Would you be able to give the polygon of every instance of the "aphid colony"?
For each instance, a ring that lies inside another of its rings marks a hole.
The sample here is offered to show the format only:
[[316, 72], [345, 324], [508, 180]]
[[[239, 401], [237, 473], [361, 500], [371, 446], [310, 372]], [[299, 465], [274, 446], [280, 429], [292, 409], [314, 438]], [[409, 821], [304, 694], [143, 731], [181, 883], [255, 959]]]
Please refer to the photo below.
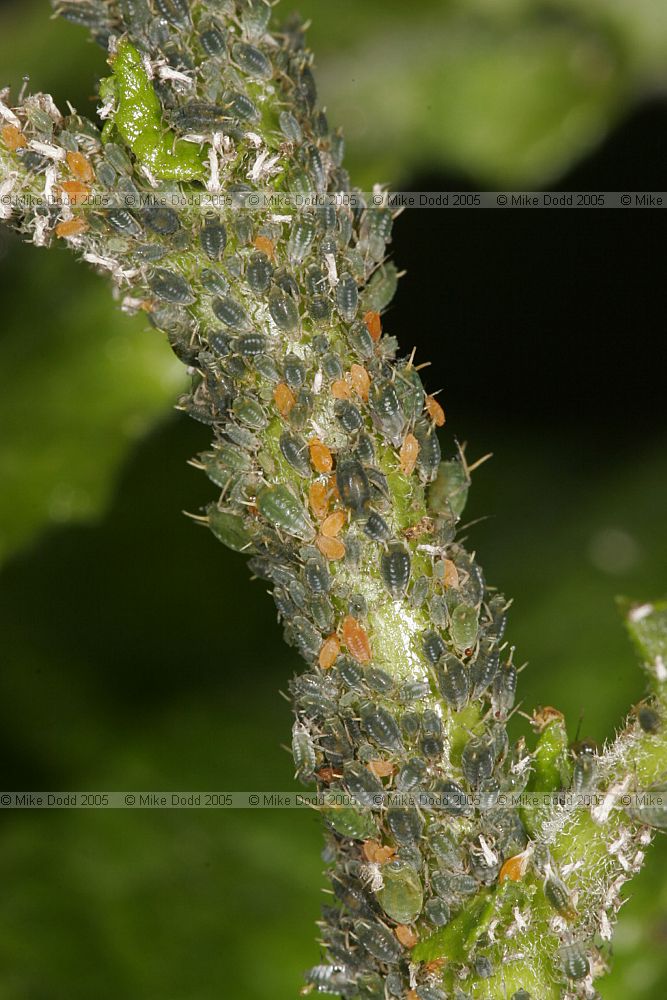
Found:
[[[87, 27], [110, 52], [113, 78], [102, 87], [104, 129], [38, 95], [2, 117], [0, 157], [13, 157], [12, 193], [50, 193], [50, 207], [13, 222], [38, 244], [55, 234], [115, 278], [127, 309], [142, 309], [192, 374], [193, 386], [179, 407], [213, 429], [212, 447], [194, 461], [221, 491], [202, 519], [226, 546], [249, 555], [253, 575], [268, 581], [287, 640], [297, 648], [308, 668], [290, 684], [296, 714], [291, 743], [296, 775], [332, 797], [324, 810], [332, 897], [322, 914], [321, 939], [327, 961], [307, 973], [308, 990], [364, 1000], [466, 998], [466, 983], [501, 975], [509, 946], [522, 932], [515, 909], [539, 890], [561, 924], [553, 933], [556, 977], [575, 985], [589, 976], [589, 948], [579, 933], [576, 902], [544, 845], [530, 843], [521, 812], [501, 804], [501, 795], [523, 791], [532, 772], [522, 741], [511, 747], [505, 725], [515, 706], [517, 670], [504, 639], [508, 602], [487, 588], [479, 565], [455, 537], [470, 482], [465, 457], [442, 463], [437, 431], [446, 421], [440, 400], [426, 394], [412, 357], [396, 359], [397, 343], [383, 332], [382, 316], [396, 289], [397, 270], [384, 259], [394, 217], [383, 200], [325, 198], [352, 191], [343, 160], [343, 141], [318, 108], [310, 57], [296, 20], [268, 35], [270, 7], [264, 0], [118, 0], [56, 3], [60, 15]], [[447, 962], [453, 994], [443, 989], [443, 963], [414, 960], [418, 946], [497, 891], [492, 933], [482, 920], [464, 961]], [[321, 197], [317, 204], [282, 214], [258, 206], [251, 196], [276, 182], [283, 191]], [[594, 754], [578, 753], [572, 768], [572, 790], [588, 793], [598, 781]], [[187, 180], [200, 202], [169, 201], [172, 180]], [[404, 622], [408, 651], [386, 640], [388, 620]], [[134, 123], [122, 117], [130, 94], [142, 94]], [[639, 725], [650, 732], [661, 722], [647, 707], [638, 714]], [[393, 804], [388, 793], [410, 796], [408, 803]], [[87, 198], [114, 195], [106, 208]], [[220, 191], [231, 199], [221, 208], [212, 196]]]

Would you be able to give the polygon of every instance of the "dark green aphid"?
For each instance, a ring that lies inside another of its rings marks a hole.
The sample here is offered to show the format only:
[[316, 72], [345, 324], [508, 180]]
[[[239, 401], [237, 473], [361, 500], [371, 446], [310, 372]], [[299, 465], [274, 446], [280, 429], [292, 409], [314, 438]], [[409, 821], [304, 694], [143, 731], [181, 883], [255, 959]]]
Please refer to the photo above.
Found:
[[348, 599], [348, 610], [349, 614], [358, 619], [362, 619], [366, 617], [368, 613], [368, 605], [365, 597], [361, 594], [357, 593], [353, 593]]
[[587, 955], [583, 945], [579, 942], [561, 946], [558, 953], [561, 967], [565, 975], [570, 979], [577, 981], [584, 979], [589, 975], [589, 963]]
[[196, 299], [190, 285], [182, 275], [159, 267], [154, 273], [150, 280], [150, 289], [160, 298], [171, 303], [187, 304], [191, 303]]
[[457, 873], [438, 871], [432, 875], [431, 882], [433, 890], [443, 899], [450, 901], [459, 896], [468, 896], [473, 895], [478, 891], [479, 885], [475, 878], [465, 873]]
[[467, 703], [470, 691], [470, 677], [467, 669], [459, 659], [452, 655], [446, 655], [441, 660], [436, 671], [437, 680], [440, 691], [446, 702], [456, 710], [460, 710]]
[[322, 637], [319, 631], [312, 625], [310, 621], [301, 615], [298, 615], [293, 618], [291, 623], [298, 648], [305, 659], [311, 660], [317, 657], [322, 643]]
[[335, 619], [335, 611], [331, 602], [325, 595], [316, 595], [310, 599], [309, 606], [309, 610], [312, 618], [315, 624], [321, 631], [326, 632], [330, 631], [333, 627]]
[[360, 411], [354, 404], [347, 400], [338, 400], [335, 405], [335, 415], [347, 433], [352, 434], [359, 430], [363, 427], [363, 418]]
[[428, 607], [431, 619], [434, 624], [440, 627], [444, 627], [448, 625], [450, 620], [449, 608], [446, 596], [439, 594], [434, 594], [428, 602]]
[[348, 338], [351, 346], [356, 353], [364, 359], [368, 359], [372, 358], [375, 352], [375, 343], [364, 323], [356, 322], [349, 331]]
[[428, 680], [415, 680], [406, 682], [400, 689], [400, 694], [401, 700], [406, 702], [422, 700], [430, 695], [430, 686]]
[[414, 740], [419, 733], [420, 727], [420, 718], [416, 713], [411, 711], [404, 713], [401, 719], [401, 726], [404, 736], [410, 740]]
[[207, 55], [212, 57], [220, 55], [224, 52], [226, 44], [226, 33], [216, 26], [211, 26], [200, 32], [199, 38], [200, 44]]
[[427, 900], [424, 906], [424, 913], [426, 918], [437, 927], [445, 926], [450, 920], [450, 909], [448, 903], [443, 899], [439, 897]]
[[322, 360], [322, 365], [324, 373], [331, 381], [339, 380], [342, 376], [343, 372], [340, 360], [336, 354], [331, 353], [324, 356]]
[[377, 745], [388, 751], [399, 752], [403, 750], [403, 743], [398, 725], [394, 717], [383, 706], [369, 705], [362, 712], [362, 720], [365, 730]]
[[299, 264], [303, 261], [310, 251], [315, 237], [316, 229], [315, 222], [311, 216], [304, 216], [297, 219], [292, 228], [287, 246], [288, 260], [293, 264]]
[[532, 1000], [531, 994], [527, 991], [523, 989], [520, 989], [512, 995], [511, 1000]]
[[251, 290], [256, 294], [264, 294], [270, 286], [274, 269], [267, 255], [262, 252], [256, 252], [251, 257], [248, 263], [246, 271], [246, 277]]
[[271, 355], [262, 353], [253, 357], [255, 369], [268, 381], [272, 383], [278, 383], [280, 380], [280, 375], [276, 363]]
[[307, 560], [304, 566], [304, 577], [307, 585], [313, 594], [323, 594], [328, 593], [331, 587], [331, 578], [328, 569], [323, 561], [316, 558], [312, 558]]
[[106, 219], [115, 231], [125, 236], [137, 236], [141, 235], [143, 231], [141, 226], [130, 212], [121, 208], [109, 208], [106, 213]]
[[372, 440], [367, 433], [363, 432], [358, 436], [355, 449], [356, 457], [364, 464], [371, 465], [375, 460], [375, 452]]
[[279, 328], [288, 332], [293, 330], [298, 326], [299, 318], [297, 306], [292, 297], [288, 295], [279, 287], [274, 287], [269, 294], [269, 310], [272, 318]]
[[399, 923], [406, 925], [414, 922], [421, 912], [423, 903], [423, 890], [419, 877], [413, 868], [404, 861], [395, 860], [382, 867], [382, 873], [384, 885], [376, 894], [377, 899], [387, 916]]
[[384, 585], [394, 599], [401, 599], [406, 591], [410, 578], [411, 566], [410, 553], [403, 543], [397, 541], [389, 544], [380, 557], [380, 572]]
[[462, 650], [473, 649], [476, 643], [479, 628], [478, 611], [475, 607], [465, 603], [458, 603], [451, 612], [449, 629], [452, 640], [457, 649]]
[[355, 279], [347, 272], [342, 274], [336, 287], [335, 294], [336, 305], [338, 313], [345, 322], [350, 323], [355, 319], [357, 313], [359, 301], [357, 284]]
[[201, 271], [200, 279], [202, 286], [208, 291], [218, 296], [226, 296], [229, 290], [229, 283], [225, 275], [219, 271], [211, 268], [206, 268]]
[[268, 58], [261, 50], [250, 44], [239, 42], [232, 46], [232, 55], [237, 64], [244, 72], [253, 77], [260, 79], [269, 79], [273, 72], [271, 64]]
[[354, 932], [358, 941], [371, 955], [379, 961], [388, 964], [397, 963], [401, 957], [402, 949], [395, 937], [383, 924], [355, 921], [354, 926]]
[[233, 472], [237, 472], [248, 471], [252, 466], [252, 460], [249, 454], [243, 449], [229, 442], [223, 442], [217, 448], [213, 455], [221, 465]]
[[289, 140], [296, 143], [301, 142], [303, 135], [301, 127], [298, 121], [290, 111], [282, 111], [279, 116], [279, 122], [281, 130], [284, 136]]
[[154, 0], [157, 11], [170, 23], [178, 28], [187, 29], [190, 25], [190, 12], [188, 0]]
[[329, 341], [326, 335], [322, 333], [314, 335], [312, 339], [312, 348], [315, 353], [321, 356], [325, 355], [328, 351], [330, 346]]
[[591, 792], [595, 787], [598, 768], [596, 759], [593, 755], [587, 754], [580, 754], [575, 761], [573, 768], [572, 783], [572, 791], [578, 795], [585, 795]]
[[307, 542], [313, 541], [315, 532], [302, 503], [288, 488], [282, 485], [261, 489], [257, 496], [257, 505], [260, 512], [274, 527]]
[[379, 811], [384, 797], [384, 789], [379, 779], [366, 768], [360, 764], [352, 764], [345, 769], [344, 782], [349, 792], [362, 807]]
[[240, 552], [248, 550], [252, 540], [246, 528], [244, 520], [240, 516], [219, 510], [214, 505], [210, 505], [207, 509], [208, 526], [217, 539], [221, 541], [227, 547]]
[[229, 119], [227, 111], [223, 106], [200, 101], [192, 101], [175, 109], [170, 115], [171, 123], [180, 132], [204, 132], [208, 133], [221, 130]]
[[484, 979], [490, 978], [493, 973], [493, 964], [487, 956], [478, 956], [475, 960], [474, 965], [475, 971], [479, 978]]
[[307, 727], [300, 723], [296, 722], [293, 727], [292, 734], [292, 752], [296, 770], [296, 775], [302, 779], [306, 779], [311, 777], [315, 769], [317, 762], [316, 754], [313, 742]]
[[362, 513], [368, 502], [370, 493], [368, 479], [366, 473], [361, 465], [355, 458], [344, 457], [339, 460], [336, 470], [336, 482], [340, 498], [344, 506], [356, 513]]
[[510, 713], [514, 705], [516, 693], [517, 679], [516, 667], [511, 662], [507, 662], [501, 667], [494, 680], [492, 694], [492, 703], [495, 717], [499, 719], [505, 719]]
[[390, 528], [385, 520], [376, 512], [372, 512], [364, 523], [363, 532], [372, 540], [378, 542], [384, 542], [388, 540], [391, 534]]
[[154, 205], [144, 209], [143, 218], [147, 226], [156, 233], [160, 235], [170, 235], [176, 232], [180, 227], [180, 222], [178, 216], [174, 210], [166, 206]]
[[225, 225], [221, 222], [207, 220], [200, 232], [200, 242], [205, 253], [212, 260], [220, 260], [224, 253], [227, 243], [227, 231]]
[[300, 389], [304, 384], [306, 380], [306, 367], [302, 359], [296, 353], [291, 352], [286, 355], [284, 362], [284, 374], [285, 382], [293, 389]]
[[441, 636], [435, 631], [429, 630], [423, 633], [422, 640], [422, 646], [426, 659], [433, 665], [437, 665], [446, 650], [445, 644]]
[[441, 462], [434, 481], [428, 491], [427, 499], [430, 510], [436, 513], [450, 513], [458, 518], [462, 513], [466, 503], [470, 484], [470, 477], [463, 462], [459, 458], [451, 461]]
[[418, 371], [411, 366], [400, 369], [395, 383], [397, 392], [408, 423], [413, 424], [418, 420], [424, 407], [425, 393]]
[[216, 316], [224, 325], [237, 332], [245, 332], [249, 331], [251, 325], [249, 317], [243, 306], [240, 303], [228, 296], [215, 299], [212, 304], [212, 309]]
[[569, 919], [573, 919], [576, 914], [571, 899], [570, 894], [564, 882], [556, 875], [551, 871], [545, 880], [544, 889], [545, 896], [552, 907], [561, 915]]
[[444, 830], [433, 832], [429, 838], [429, 845], [435, 853], [440, 861], [444, 863], [449, 869], [460, 869], [463, 865], [463, 857], [461, 852], [461, 848], [454, 835], [448, 831]]
[[493, 644], [481, 643], [477, 656], [470, 668], [470, 676], [474, 697], [478, 697], [490, 687], [499, 669], [499, 654], [493, 650]]
[[387, 810], [386, 818], [387, 824], [395, 840], [400, 843], [413, 844], [419, 842], [423, 829], [423, 821], [417, 809], [410, 807], [392, 807]]
[[286, 431], [281, 434], [279, 444], [280, 449], [283, 456], [290, 466], [302, 477], [309, 478], [311, 474], [311, 470], [308, 446], [305, 440], [297, 435]]
[[[260, 112], [258, 108], [247, 95], [238, 91], [229, 91], [225, 93], [225, 105], [229, 113], [235, 118], [251, 122], [259, 120], [260, 116]], [[242, 242], [250, 242], [246, 240]]]
[[364, 685], [364, 674], [362, 668], [353, 658], [346, 655], [338, 656], [336, 663], [336, 668], [342, 682], [346, 687], [356, 690], [361, 690]]
[[393, 690], [394, 682], [391, 676], [383, 670], [379, 668], [370, 666], [366, 670], [365, 676], [368, 686], [373, 690], [381, 694], [388, 694]]
[[245, 358], [251, 358], [262, 354], [266, 351], [267, 345], [267, 340], [263, 335], [256, 333], [250, 333], [238, 337], [234, 342], [234, 346], [240, 355]]
[[401, 768], [396, 778], [396, 787], [398, 791], [406, 792], [416, 788], [426, 775], [427, 771], [427, 765], [419, 758], [415, 757], [409, 759]]
[[642, 730], [647, 733], [655, 734], [661, 729], [661, 718], [657, 711], [652, 707], [648, 705], [642, 705], [637, 712], [637, 720]]
[[449, 815], [463, 815], [469, 812], [470, 806], [468, 798], [460, 784], [450, 779], [434, 782], [432, 797], [428, 797], [433, 808], [442, 810]]
[[369, 404], [373, 420], [379, 431], [391, 441], [396, 447], [402, 443], [405, 418], [394, 383], [390, 381], [377, 381], [373, 383], [369, 397]]
[[461, 765], [463, 773], [469, 783], [474, 786], [478, 785], [484, 780], [489, 778], [493, 772], [495, 763], [493, 742], [485, 736], [473, 737], [467, 742], [462, 754]]
[[421, 479], [426, 482], [432, 482], [437, 476], [441, 458], [441, 452], [438, 438], [430, 422], [419, 421], [415, 426], [414, 433], [419, 443], [420, 448], [417, 460], [417, 466]]

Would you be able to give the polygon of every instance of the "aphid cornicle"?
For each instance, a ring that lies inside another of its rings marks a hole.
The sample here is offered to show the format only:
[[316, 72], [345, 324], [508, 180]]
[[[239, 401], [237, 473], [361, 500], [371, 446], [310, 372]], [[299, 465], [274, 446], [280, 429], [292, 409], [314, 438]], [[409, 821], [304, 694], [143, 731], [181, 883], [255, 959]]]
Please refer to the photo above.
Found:
[[423, 821], [417, 809], [412, 807], [393, 806], [387, 810], [386, 818], [387, 824], [395, 840], [400, 843], [414, 844], [419, 841], [423, 828]]
[[226, 326], [235, 331], [241, 333], [249, 331], [251, 325], [249, 317], [245, 309], [240, 303], [228, 296], [215, 299], [212, 304], [213, 311], [218, 319]]
[[467, 703], [470, 691], [470, 679], [468, 670], [458, 658], [452, 655], [447, 655], [442, 657], [436, 670], [437, 681], [441, 693], [446, 702], [456, 710], [460, 710]]
[[382, 748], [389, 751], [398, 752], [403, 751], [403, 743], [398, 725], [395, 719], [385, 708], [375, 705], [368, 705], [362, 711], [361, 717], [364, 728], [373, 741]]
[[290, 432], [283, 432], [280, 437], [279, 444], [280, 450], [283, 456], [290, 466], [301, 476], [305, 478], [309, 478], [311, 474], [308, 446], [304, 439], [297, 435]]
[[356, 459], [349, 457], [344, 457], [339, 460], [336, 470], [336, 484], [342, 503], [355, 513], [362, 513], [368, 503], [370, 492], [367, 476], [362, 466]]
[[361, 945], [378, 961], [390, 964], [397, 963], [401, 959], [402, 948], [393, 934], [382, 924], [363, 921], [354, 921], [354, 934]]
[[399, 599], [405, 594], [410, 579], [411, 563], [409, 551], [403, 543], [397, 541], [389, 544], [380, 557], [380, 571], [383, 582], [393, 599]]
[[577, 981], [584, 979], [589, 973], [589, 960], [582, 942], [575, 942], [561, 947], [558, 952], [561, 967], [566, 976], [570, 979]]

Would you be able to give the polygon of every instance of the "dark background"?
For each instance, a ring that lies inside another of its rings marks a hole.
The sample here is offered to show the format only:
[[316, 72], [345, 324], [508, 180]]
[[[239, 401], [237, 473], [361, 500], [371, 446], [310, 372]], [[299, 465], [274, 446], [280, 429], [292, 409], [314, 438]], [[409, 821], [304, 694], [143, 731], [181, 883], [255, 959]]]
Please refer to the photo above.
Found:
[[[156, 368], [172, 371], [167, 349], [142, 324], [115, 314], [105, 284], [59, 251], [45, 254], [4, 235], [0, 262], [2, 431], [0, 471], [7, 477], [5, 559], [0, 571], [2, 786], [8, 789], [169, 790], [290, 789], [289, 706], [280, 695], [299, 660], [282, 645], [272, 603], [235, 556], [178, 513], [196, 510], [213, 495], [208, 483], [185, 461], [207, 445], [206, 429], [168, 411], [178, 387], [173, 374], [156, 384]], [[660, 210], [469, 210], [405, 212], [396, 223], [392, 256], [407, 272], [384, 326], [431, 363], [426, 382], [441, 393], [449, 417], [441, 440], [445, 453], [466, 440], [470, 459], [492, 450], [495, 458], [475, 475], [465, 531], [491, 579], [515, 600], [509, 636], [529, 666], [520, 679], [524, 707], [552, 703], [568, 713], [573, 733], [582, 714], [582, 734], [603, 741], [642, 692], [642, 678], [613, 605], [617, 593], [651, 599], [667, 590], [664, 274], [667, 269], [667, 218]], [[321, 882], [318, 820], [305, 812], [50, 812], [0, 812], [0, 959], [3, 995], [12, 1000], [127, 996], [144, 1000], [205, 1000], [219, 996], [280, 1000], [296, 995], [302, 968], [318, 960], [313, 934]], [[620, 107], [606, 135], [548, 186], [560, 190], [609, 191], [667, 189], [667, 102], [638, 94], [632, 107]], [[667, 882], [663, 842], [659, 843], [620, 918], [614, 972], [601, 986], [603, 997], [664, 997]], [[64, 29], [47, 24], [31, 50], [16, 11], [1, 14], [40, 85], [85, 102], [103, 59], [86, 45], [77, 67], [38, 57]], [[492, 181], [425, 155], [419, 170], [395, 175], [404, 190], [510, 189], [507, 174]], [[2, 44], [11, 78], [20, 59]], [[83, 36], [65, 27], [74, 53]], [[132, 425], [119, 443], [113, 433], [128, 419]]]

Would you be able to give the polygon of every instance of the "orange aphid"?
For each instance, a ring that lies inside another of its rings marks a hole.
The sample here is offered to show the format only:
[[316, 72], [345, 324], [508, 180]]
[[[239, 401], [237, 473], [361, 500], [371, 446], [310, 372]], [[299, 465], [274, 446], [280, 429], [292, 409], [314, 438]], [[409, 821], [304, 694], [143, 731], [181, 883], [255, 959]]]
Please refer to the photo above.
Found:
[[399, 924], [394, 930], [394, 932], [397, 938], [402, 945], [407, 948], [412, 948], [417, 944], [419, 937], [416, 931], [408, 926]]
[[459, 576], [457, 568], [454, 562], [449, 559], [444, 559], [444, 571], [443, 582], [445, 587], [459, 588]]
[[315, 470], [321, 473], [326, 473], [331, 472], [333, 465], [333, 458], [330, 449], [322, 442], [317, 438], [312, 438], [309, 443], [310, 460]]
[[326, 765], [315, 772], [320, 781], [326, 784], [329, 784], [333, 781], [342, 777], [343, 773], [342, 771]]
[[373, 340], [377, 342], [380, 338], [382, 333], [382, 326], [380, 314], [375, 311], [369, 311], [365, 313], [364, 318], [365, 325]]
[[442, 427], [445, 423], [445, 413], [443, 408], [433, 396], [427, 395], [425, 401], [425, 407], [430, 418], [437, 427]]
[[381, 845], [377, 840], [367, 840], [362, 845], [362, 852], [367, 860], [372, 863], [383, 864], [390, 860], [395, 856], [396, 852], [395, 848]]
[[527, 852], [523, 852], [506, 860], [502, 866], [499, 875], [499, 882], [501, 883], [508, 879], [517, 882], [522, 879], [526, 871], [528, 863], [528, 856]]
[[339, 534], [346, 522], [347, 516], [344, 511], [338, 510], [328, 515], [321, 526], [321, 533], [329, 538], [333, 538]]
[[429, 962], [424, 963], [423, 969], [427, 973], [437, 974], [441, 972], [445, 965], [445, 959], [441, 958], [437, 958]]
[[541, 733], [549, 724], [555, 721], [564, 721], [564, 714], [552, 706], [542, 706], [534, 709], [531, 719], [531, 724], [537, 733]]
[[65, 181], [60, 185], [62, 190], [68, 197], [71, 204], [79, 204], [84, 201], [90, 192], [89, 186], [79, 181]]
[[91, 164], [85, 156], [81, 152], [68, 151], [66, 155], [68, 164], [71, 171], [79, 180], [86, 182], [92, 181], [94, 177], [94, 171]]
[[274, 258], [275, 250], [274, 243], [267, 237], [263, 235], [259, 235], [252, 241], [257, 250], [262, 252], [272, 259]]
[[372, 760], [368, 762], [367, 767], [376, 777], [380, 778], [389, 777], [394, 774], [396, 769], [394, 764], [389, 761], [383, 760]]
[[411, 988], [406, 995], [406, 1000], [419, 1000], [418, 994], [417, 994], [416, 990], [412, 989]]
[[55, 232], [58, 237], [65, 238], [80, 235], [88, 229], [88, 224], [82, 219], [78, 218], [60, 222], [55, 228]]
[[361, 399], [367, 402], [370, 388], [370, 377], [366, 369], [362, 366], [357, 364], [353, 364], [350, 369], [350, 381], [354, 390]]
[[411, 475], [414, 470], [418, 457], [420, 446], [418, 441], [412, 433], [407, 433], [401, 446], [399, 455], [401, 471], [407, 476]]
[[358, 662], [363, 664], [370, 662], [372, 655], [369, 637], [361, 624], [353, 616], [347, 615], [343, 621], [342, 626], [342, 631], [343, 639], [347, 648], [350, 653]]
[[339, 641], [336, 635], [330, 635], [324, 642], [320, 650], [319, 657], [319, 665], [324, 671], [332, 668], [340, 652], [340, 646]]
[[296, 397], [291, 388], [284, 383], [278, 383], [275, 387], [273, 393], [273, 399], [280, 413], [283, 417], [287, 417], [296, 402]]
[[309, 488], [309, 504], [315, 516], [320, 520], [326, 517], [329, 507], [330, 493], [326, 483], [319, 481], [314, 481]]
[[19, 148], [25, 147], [27, 144], [25, 137], [19, 128], [11, 124], [7, 123], [2, 127], [2, 138], [5, 145], [10, 151], [14, 151]]
[[339, 379], [332, 382], [331, 390], [333, 397], [340, 400], [351, 399], [352, 391], [348, 383], [343, 379]]
[[345, 555], [345, 545], [340, 539], [319, 534], [317, 537], [316, 544], [321, 553], [330, 561], [334, 561], [342, 559]]

